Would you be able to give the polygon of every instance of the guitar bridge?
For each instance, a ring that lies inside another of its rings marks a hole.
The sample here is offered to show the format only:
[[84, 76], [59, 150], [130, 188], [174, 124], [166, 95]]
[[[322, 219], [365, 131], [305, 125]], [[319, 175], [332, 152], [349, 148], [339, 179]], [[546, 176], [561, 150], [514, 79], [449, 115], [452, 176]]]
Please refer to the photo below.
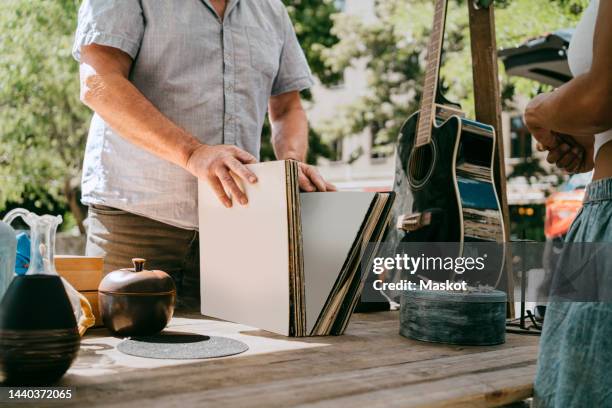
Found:
[[407, 232], [415, 231], [420, 229], [431, 224], [432, 212], [422, 212], [424, 213], [405, 214], [398, 217], [396, 227], [398, 229]]

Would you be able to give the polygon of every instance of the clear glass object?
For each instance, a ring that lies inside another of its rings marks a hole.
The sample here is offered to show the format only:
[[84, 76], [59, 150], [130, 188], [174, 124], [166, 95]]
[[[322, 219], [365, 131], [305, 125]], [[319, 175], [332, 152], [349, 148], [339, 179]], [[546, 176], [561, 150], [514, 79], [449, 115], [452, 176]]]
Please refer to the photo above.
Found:
[[31, 250], [30, 253], [30, 263], [26, 275], [58, 275], [55, 268], [54, 263], [55, 240], [57, 228], [62, 222], [62, 216], [44, 215], [40, 216], [24, 209], [14, 209], [7, 214], [4, 219], [4, 223], [11, 224], [16, 218], [21, 217], [30, 229]]
[[61, 216], [37, 215], [22, 209], [17, 209], [8, 213], [5, 219], [6, 223], [11, 223], [20, 216], [29, 227], [31, 244], [30, 262], [26, 274], [14, 276], [0, 303], [0, 379], [3, 378], [5, 384], [18, 385], [50, 385], [56, 383], [70, 367], [79, 350], [80, 338], [75, 313], [62, 281], [54, 266], [54, 254], [56, 230], [62, 220]]
[[16, 244], [15, 231], [6, 223], [0, 221], [0, 301], [2, 298], [14, 276], [16, 252]]

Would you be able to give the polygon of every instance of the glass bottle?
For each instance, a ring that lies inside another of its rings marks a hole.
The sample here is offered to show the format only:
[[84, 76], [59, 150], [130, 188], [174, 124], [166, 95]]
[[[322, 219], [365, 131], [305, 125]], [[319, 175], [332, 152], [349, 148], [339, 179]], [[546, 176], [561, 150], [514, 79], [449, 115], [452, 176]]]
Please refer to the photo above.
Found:
[[55, 241], [57, 228], [62, 222], [62, 217], [58, 215], [57, 216], [45, 215], [40, 216], [24, 209], [16, 209], [9, 212], [4, 219], [4, 223], [11, 224], [16, 218], [21, 217], [30, 229], [31, 250], [30, 253], [30, 263], [26, 275], [58, 275], [55, 269], [54, 260]]
[[16, 241], [15, 232], [8, 223], [2, 222], [0, 220], [0, 300], [2, 299], [14, 275], [16, 252]]
[[7, 384], [26, 385], [49, 385], [60, 379], [70, 366], [78, 351], [80, 338], [74, 313], [61, 279], [55, 270], [54, 261], [55, 238], [57, 226], [62, 222], [61, 216], [37, 215], [21, 208], [8, 213], [5, 220], [9, 223], [20, 216], [30, 228], [31, 248], [29, 267], [25, 275], [15, 276], [9, 286], [0, 304], [0, 374]]

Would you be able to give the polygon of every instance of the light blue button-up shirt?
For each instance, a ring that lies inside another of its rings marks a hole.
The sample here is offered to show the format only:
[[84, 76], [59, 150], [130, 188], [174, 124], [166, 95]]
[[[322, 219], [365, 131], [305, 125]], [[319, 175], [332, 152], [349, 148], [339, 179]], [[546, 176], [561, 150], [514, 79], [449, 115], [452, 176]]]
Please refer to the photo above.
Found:
[[[263, 124], [270, 96], [308, 88], [313, 84], [312, 76], [286, 10], [280, 0], [229, 0], [224, 19], [220, 19], [208, 0], [84, 0], [79, 11], [78, 26], [73, 51], [74, 57], [79, 61], [81, 46], [94, 43], [118, 48], [130, 55], [133, 61], [129, 79], [163, 114], [206, 144], [233, 144], [258, 157]], [[197, 180], [186, 171], [135, 146], [115, 132], [95, 113], [91, 122], [83, 167], [82, 198], [84, 203], [110, 206], [186, 229], [197, 229]]]

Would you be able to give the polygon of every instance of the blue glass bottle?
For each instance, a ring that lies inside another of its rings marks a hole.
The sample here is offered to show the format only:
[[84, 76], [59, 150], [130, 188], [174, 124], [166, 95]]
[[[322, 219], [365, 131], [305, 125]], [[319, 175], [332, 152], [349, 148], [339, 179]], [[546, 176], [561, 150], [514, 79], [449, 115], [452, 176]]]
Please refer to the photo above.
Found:
[[14, 271], [16, 255], [16, 238], [15, 231], [7, 224], [0, 221], [0, 300], [2, 299], [14, 275]]

